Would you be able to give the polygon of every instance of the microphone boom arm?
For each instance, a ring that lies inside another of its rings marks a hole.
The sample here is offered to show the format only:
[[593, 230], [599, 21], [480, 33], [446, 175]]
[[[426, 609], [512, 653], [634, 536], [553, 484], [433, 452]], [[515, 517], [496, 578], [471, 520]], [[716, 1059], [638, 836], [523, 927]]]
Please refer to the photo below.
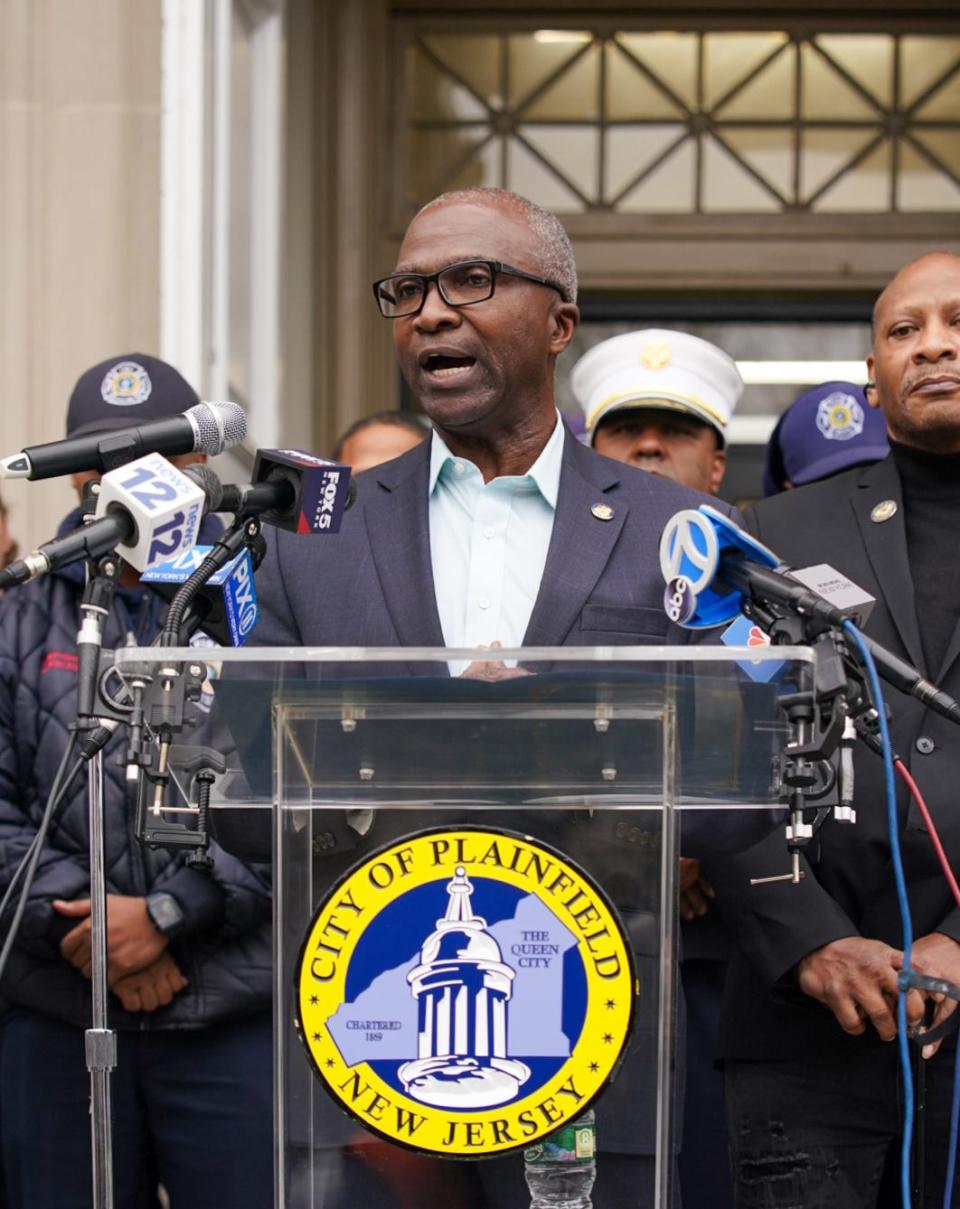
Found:
[[[793, 612], [809, 622], [812, 632], [808, 634], [807, 640], [829, 628], [841, 628], [848, 619], [859, 625], [859, 617], [849, 618], [846, 613], [815, 592], [783, 574], [737, 556], [727, 556], [722, 561], [717, 576], [742, 593], [749, 609], [754, 602], [775, 604]], [[921, 703], [955, 723], [960, 724], [960, 706], [951, 696], [923, 677], [918, 670], [880, 644], [864, 635], [881, 676], [902, 693], [916, 697]]]

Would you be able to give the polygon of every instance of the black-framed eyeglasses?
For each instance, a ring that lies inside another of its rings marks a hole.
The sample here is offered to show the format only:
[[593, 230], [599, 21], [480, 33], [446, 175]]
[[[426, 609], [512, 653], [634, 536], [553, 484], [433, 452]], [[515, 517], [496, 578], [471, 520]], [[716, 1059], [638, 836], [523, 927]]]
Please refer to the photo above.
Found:
[[565, 299], [565, 290], [558, 283], [529, 273], [498, 261], [486, 260], [472, 260], [452, 264], [433, 274], [395, 273], [374, 283], [373, 290], [381, 314], [387, 318], [410, 317], [419, 313], [424, 305], [430, 284], [435, 283], [442, 298], [449, 306], [462, 307], [485, 301], [494, 296], [497, 274], [513, 276], [555, 290]]

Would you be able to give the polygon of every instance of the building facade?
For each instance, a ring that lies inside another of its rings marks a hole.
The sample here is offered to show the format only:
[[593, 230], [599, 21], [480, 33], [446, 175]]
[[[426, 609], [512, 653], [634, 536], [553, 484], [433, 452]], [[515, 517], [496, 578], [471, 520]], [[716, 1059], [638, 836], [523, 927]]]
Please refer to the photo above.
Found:
[[[736, 356], [750, 385], [731, 441], [758, 451], [778, 411], [825, 366], [856, 368], [867, 348], [869, 299], [898, 266], [931, 247], [960, 250], [960, 21], [954, 5], [865, 3], [613, 3], [369, 0], [0, 0], [0, 384], [3, 388], [6, 450], [60, 435], [67, 392], [78, 371], [113, 351], [157, 351], [178, 365], [208, 398], [235, 397], [249, 409], [252, 445], [289, 444], [325, 449], [353, 418], [403, 402], [386, 323], [374, 309], [368, 283], [392, 267], [400, 234], [419, 204], [442, 189], [468, 184], [505, 184], [558, 211], [574, 239], [586, 319], [570, 361], [591, 342], [632, 326], [680, 326], [714, 340]], [[13, 525], [32, 542], [48, 537], [69, 495], [64, 484], [15, 485]]]

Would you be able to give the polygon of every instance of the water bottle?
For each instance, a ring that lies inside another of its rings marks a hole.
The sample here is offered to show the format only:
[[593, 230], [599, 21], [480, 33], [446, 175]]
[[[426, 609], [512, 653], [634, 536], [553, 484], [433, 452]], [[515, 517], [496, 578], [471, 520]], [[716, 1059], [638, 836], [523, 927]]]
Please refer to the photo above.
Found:
[[594, 1111], [589, 1110], [578, 1118], [552, 1133], [540, 1142], [524, 1150], [525, 1177], [531, 1196], [531, 1209], [591, 1209], [590, 1193], [596, 1177], [596, 1144]]

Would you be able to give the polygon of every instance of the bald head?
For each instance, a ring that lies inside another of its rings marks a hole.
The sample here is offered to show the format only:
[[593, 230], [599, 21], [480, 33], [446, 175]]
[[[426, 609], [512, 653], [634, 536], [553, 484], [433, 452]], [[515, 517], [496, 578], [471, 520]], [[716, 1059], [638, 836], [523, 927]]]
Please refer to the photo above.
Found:
[[922, 283], [928, 274], [934, 275], [943, 271], [955, 271], [960, 265], [960, 256], [946, 252], [935, 252], [924, 254], [902, 267], [877, 297], [872, 311], [872, 331], [875, 339], [878, 329], [878, 322], [890, 297], [896, 298], [901, 288], [905, 284], [909, 287], [916, 278]]
[[883, 409], [890, 437], [901, 443], [936, 453], [960, 453], [960, 256], [937, 251], [916, 259], [898, 272], [878, 298], [874, 311], [872, 354], [867, 359], [869, 373], [877, 388], [867, 396], [870, 403]]

